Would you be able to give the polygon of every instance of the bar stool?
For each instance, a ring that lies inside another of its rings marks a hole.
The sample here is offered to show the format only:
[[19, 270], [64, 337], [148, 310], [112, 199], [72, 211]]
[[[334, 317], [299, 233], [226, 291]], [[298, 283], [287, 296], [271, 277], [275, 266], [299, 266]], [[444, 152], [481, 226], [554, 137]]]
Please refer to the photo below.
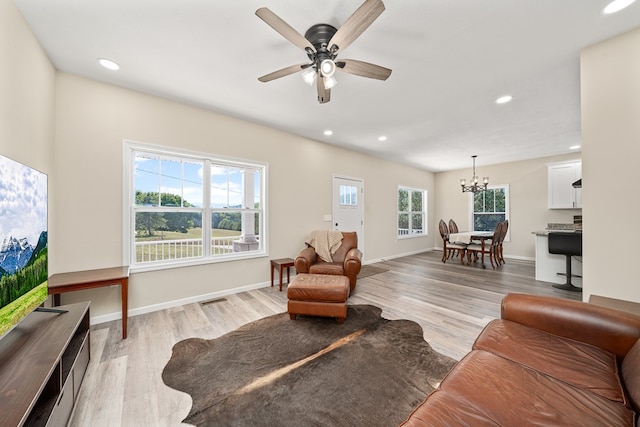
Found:
[[548, 235], [548, 250], [550, 254], [558, 254], [565, 255], [566, 259], [566, 273], [557, 273], [561, 275], [566, 275], [566, 282], [563, 284], [554, 284], [553, 287], [560, 289], [578, 292], [582, 292], [582, 288], [574, 286], [571, 282], [571, 277], [582, 277], [578, 275], [572, 275], [571, 270], [572, 269], [571, 262], [572, 256], [582, 256], [582, 232], [550, 232]]

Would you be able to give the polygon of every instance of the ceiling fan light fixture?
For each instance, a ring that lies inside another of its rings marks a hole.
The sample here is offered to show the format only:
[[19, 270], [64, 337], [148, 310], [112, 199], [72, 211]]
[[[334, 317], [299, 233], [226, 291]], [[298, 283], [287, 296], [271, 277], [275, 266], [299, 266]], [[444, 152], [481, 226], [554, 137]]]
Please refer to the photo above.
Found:
[[315, 69], [311, 67], [305, 69], [302, 73], [302, 77], [305, 82], [311, 87], [314, 83], [316, 79], [316, 75], [317, 73]]
[[337, 85], [338, 82], [337, 81], [334, 76], [325, 76], [324, 78], [323, 76], [323, 81], [325, 89], [329, 90], [330, 89]]
[[606, 14], [612, 14], [624, 9], [629, 6], [636, 1], [634, 0], [613, 0], [604, 8], [603, 13]]
[[334, 74], [336, 69], [336, 65], [334, 61], [330, 59], [325, 59], [321, 61], [320, 65], [320, 69], [324, 77], [330, 77]]

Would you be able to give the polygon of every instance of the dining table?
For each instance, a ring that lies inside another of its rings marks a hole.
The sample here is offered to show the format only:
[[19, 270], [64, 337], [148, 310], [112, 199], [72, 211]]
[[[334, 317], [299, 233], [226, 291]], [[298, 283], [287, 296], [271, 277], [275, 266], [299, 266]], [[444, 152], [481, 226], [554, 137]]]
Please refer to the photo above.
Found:
[[481, 245], [482, 253], [482, 263], [484, 268], [484, 258], [485, 244], [486, 240], [490, 240], [494, 237], [494, 232], [490, 231], [468, 231], [466, 232], [450, 233], [448, 237], [449, 242], [451, 243], [467, 245], [471, 244], [474, 241], [479, 241]]
[[449, 233], [449, 243], [469, 244], [473, 241], [479, 241], [484, 243], [484, 241], [492, 238], [494, 233], [495, 232], [489, 231], [471, 231], [467, 232]]

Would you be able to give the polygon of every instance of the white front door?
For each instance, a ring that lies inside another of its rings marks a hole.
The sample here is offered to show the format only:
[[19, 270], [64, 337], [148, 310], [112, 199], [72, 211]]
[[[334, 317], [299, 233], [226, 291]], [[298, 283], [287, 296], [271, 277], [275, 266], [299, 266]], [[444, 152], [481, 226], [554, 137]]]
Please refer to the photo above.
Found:
[[333, 222], [332, 227], [334, 230], [347, 231], [356, 231], [358, 238], [358, 247], [362, 252], [364, 237], [363, 205], [364, 200], [363, 183], [361, 179], [334, 176], [333, 185]]

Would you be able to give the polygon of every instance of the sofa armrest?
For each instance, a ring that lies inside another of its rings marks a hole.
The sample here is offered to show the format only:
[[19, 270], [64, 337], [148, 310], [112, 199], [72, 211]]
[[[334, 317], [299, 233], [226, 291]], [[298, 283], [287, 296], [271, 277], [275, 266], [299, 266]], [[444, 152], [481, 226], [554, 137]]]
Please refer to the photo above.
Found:
[[309, 273], [310, 266], [317, 262], [317, 255], [313, 247], [307, 247], [299, 252], [297, 256], [294, 261], [294, 265], [297, 273]]
[[594, 345], [622, 357], [627, 353], [640, 337], [640, 316], [612, 309], [583, 302], [543, 296], [520, 294], [508, 294], [502, 299], [501, 314], [502, 319], [509, 320], [556, 335]]
[[355, 274], [359, 273], [360, 268], [361, 264], [361, 260], [362, 254], [360, 250], [356, 248], [351, 248], [347, 253], [345, 257], [344, 263], [344, 267], [345, 271], [347, 270], [349, 265], [358, 266], [358, 270]]
[[345, 257], [343, 265], [344, 273], [349, 279], [350, 283], [350, 293], [353, 293], [356, 285], [357, 277], [361, 269], [361, 260], [362, 254], [360, 250], [356, 248], [351, 248], [347, 253]]

